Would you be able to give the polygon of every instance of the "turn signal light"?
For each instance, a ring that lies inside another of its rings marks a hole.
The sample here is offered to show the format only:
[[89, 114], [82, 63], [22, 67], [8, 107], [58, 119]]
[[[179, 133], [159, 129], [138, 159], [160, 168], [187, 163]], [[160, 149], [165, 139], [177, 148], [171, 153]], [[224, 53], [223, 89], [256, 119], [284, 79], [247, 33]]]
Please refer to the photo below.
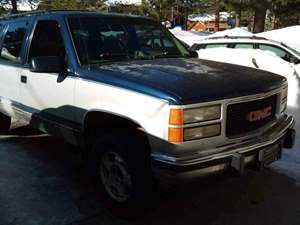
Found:
[[180, 126], [184, 124], [184, 120], [183, 109], [172, 109], [170, 110], [169, 125], [176, 125]]
[[169, 133], [168, 131], [169, 135], [168, 138], [169, 142], [176, 143], [182, 143], [184, 138], [183, 129], [184, 128], [169, 128]]

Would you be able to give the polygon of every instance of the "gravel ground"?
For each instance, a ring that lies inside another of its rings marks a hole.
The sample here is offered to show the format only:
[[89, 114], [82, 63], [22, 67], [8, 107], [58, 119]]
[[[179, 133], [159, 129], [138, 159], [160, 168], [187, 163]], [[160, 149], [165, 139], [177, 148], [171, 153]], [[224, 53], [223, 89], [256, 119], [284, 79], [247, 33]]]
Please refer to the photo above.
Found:
[[[271, 168], [260, 172], [248, 171], [241, 177], [232, 175], [220, 176], [185, 184], [185, 186], [177, 187], [177, 192], [164, 190], [159, 193], [159, 201], [154, 209], [145, 216], [134, 221], [127, 221], [119, 219], [110, 214], [102, 205], [88, 179], [83, 165], [75, 151], [75, 149], [62, 141], [40, 133], [27, 127], [17, 127], [5, 136], [0, 136], [0, 225], [128, 225], [163, 225], [167, 224], [178, 225], [188, 224], [225, 225], [300, 225], [300, 154], [299, 150], [300, 140], [298, 137], [295, 148], [284, 152], [283, 159], [273, 164]], [[299, 109], [290, 109], [291, 113], [300, 121]], [[300, 134], [300, 128], [298, 124], [297, 129]]]

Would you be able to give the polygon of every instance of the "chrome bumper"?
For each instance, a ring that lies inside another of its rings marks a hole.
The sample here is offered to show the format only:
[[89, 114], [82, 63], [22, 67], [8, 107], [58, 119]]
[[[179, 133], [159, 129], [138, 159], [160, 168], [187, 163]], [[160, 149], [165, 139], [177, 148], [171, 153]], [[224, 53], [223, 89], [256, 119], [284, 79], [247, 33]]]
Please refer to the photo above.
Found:
[[295, 122], [292, 116], [285, 116], [274, 126], [261, 135], [240, 143], [221, 147], [223, 149], [216, 149], [212, 152], [219, 152], [219, 153], [210, 155], [205, 157], [181, 158], [176, 158], [168, 159], [168, 157], [158, 157], [152, 156], [152, 164], [155, 175], [159, 178], [168, 178], [177, 180], [201, 177], [223, 171], [230, 168], [234, 168], [240, 172], [243, 172], [245, 166], [253, 162], [259, 162], [259, 152], [263, 149], [268, 148], [274, 145], [280, 144], [280, 148], [283, 147], [292, 148], [295, 137], [295, 132], [293, 129]]

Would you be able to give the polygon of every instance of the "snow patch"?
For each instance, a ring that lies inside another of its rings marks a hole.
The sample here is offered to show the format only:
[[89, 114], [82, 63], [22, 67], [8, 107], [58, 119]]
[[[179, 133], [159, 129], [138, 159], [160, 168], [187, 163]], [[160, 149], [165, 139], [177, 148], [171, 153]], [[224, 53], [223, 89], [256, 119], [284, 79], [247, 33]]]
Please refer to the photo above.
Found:
[[275, 30], [265, 32], [257, 34], [257, 36], [264, 37], [268, 39], [274, 40], [277, 41], [282, 42], [294, 48], [299, 52], [300, 52], [300, 25], [296, 25], [298, 26], [293, 26]]
[[[201, 13], [203, 14], [193, 14], [188, 17], [189, 21], [198, 22], [196, 21], [203, 22], [214, 21], [215, 19], [215, 14]], [[230, 16], [230, 13], [226, 12], [220, 12], [220, 20], [223, 21], [227, 21]]]
[[170, 29], [170, 32], [175, 35], [178, 39], [184, 42], [190, 46], [191, 46], [195, 43], [196, 43], [206, 38], [207, 38], [210, 33], [206, 31], [199, 32], [197, 31], [187, 31], [183, 30], [180, 28], [173, 28], [175, 29]]
[[170, 30], [176, 37], [190, 46], [207, 38], [213, 37], [232, 36], [253, 36], [253, 34], [247, 30], [249, 29], [245, 27], [241, 27], [243, 28], [235, 28], [222, 31], [214, 33], [213, 34], [207, 31], [186, 31], [179, 28], [170, 29]]

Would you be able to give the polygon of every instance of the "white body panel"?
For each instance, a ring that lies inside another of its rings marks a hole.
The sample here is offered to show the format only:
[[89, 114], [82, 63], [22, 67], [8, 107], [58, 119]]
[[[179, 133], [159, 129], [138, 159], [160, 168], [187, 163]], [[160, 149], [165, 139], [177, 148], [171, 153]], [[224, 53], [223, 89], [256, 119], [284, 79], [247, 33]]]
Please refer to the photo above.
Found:
[[20, 73], [21, 69], [17, 67], [7, 65], [3, 64], [0, 64], [0, 90], [0, 94], [2, 97], [10, 99], [14, 101], [19, 102], [20, 100]]
[[68, 107], [74, 105], [74, 89], [76, 80], [72, 77], [68, 77], [61, 82], [58, 82], [58, 74], [33, 73], [28, 70], [23, 70], [21, 74], [27, 77], [27, 83], [22, 83], [21, 88], [21, 99], [23, 104], [36, 110], [42, 111], [45, 110], [51, 110], [51, 113], [55, 114], [58, 116], [65, 118], [69, 120], [74, 120], [74, 113], [72, 110], [68, 110]]
[[[38, 73], [33, 73], [26, 69], [20, 70], [22, 75], [27, 77], [27, 83], [20, 83], [20, 75], [14, 79], [20, 89], [17, 92], [7, 88], [7, 92], [14, 92], [15, 96], [13, 99], [7, 94], [1, 94], [2, 99], [13, 100], [37, 111], [44, 111], [49, 112], [54, 115], [83, 125], [84, 117], [88, 111], [94, 111], [105, 112], [128, 119], [140, 125], [145, 131], [149, 135], [157, 138], [167, 140], [168, 134], [168, 129], [169, 105], [166, 101], [136, 92], [129, 90], [112, 86], [98, 82], [91, 81], [74, 77], [68, 77], [61, 82], [58, 82], [58, 75], [54, 74]], [[10, 87], [17, 86], [5, 81], [4, 83]], [[16, 93], [20, 93], [18, 100]], [[84, 114], [77, 112], [84, 111]], [[17, 72], [14, 72], [13, 78]]]
[[22, 70], [18, 67], [11, 66], [3, 64], [0, 64], [0, 96], [2, 97], [1, 102], [2, 107], [1, 107], [3, 112], [4, 110], [7, 114], [14, 115], [14, 112], [11, 107], [11, 102], [6, 100], [12, 100], [10, 101], [20, 102], [20, 72]]
[[[78, 79], [76, 83], [75, 102], [75, 106], [90, 111], [97, 111], [108, 112], [131, 120], [139, 124], [149, 134], [159, 138], [167, 139], [167, 132], [169, 104], [161, 99], [158, 99], [153, 97], [128, 90], [100, 83], [81, 79]], [[77, 118], [78, 121], [83, 121], [83, 118]], [[77, 115], [81, 117], [83, 115]]]

